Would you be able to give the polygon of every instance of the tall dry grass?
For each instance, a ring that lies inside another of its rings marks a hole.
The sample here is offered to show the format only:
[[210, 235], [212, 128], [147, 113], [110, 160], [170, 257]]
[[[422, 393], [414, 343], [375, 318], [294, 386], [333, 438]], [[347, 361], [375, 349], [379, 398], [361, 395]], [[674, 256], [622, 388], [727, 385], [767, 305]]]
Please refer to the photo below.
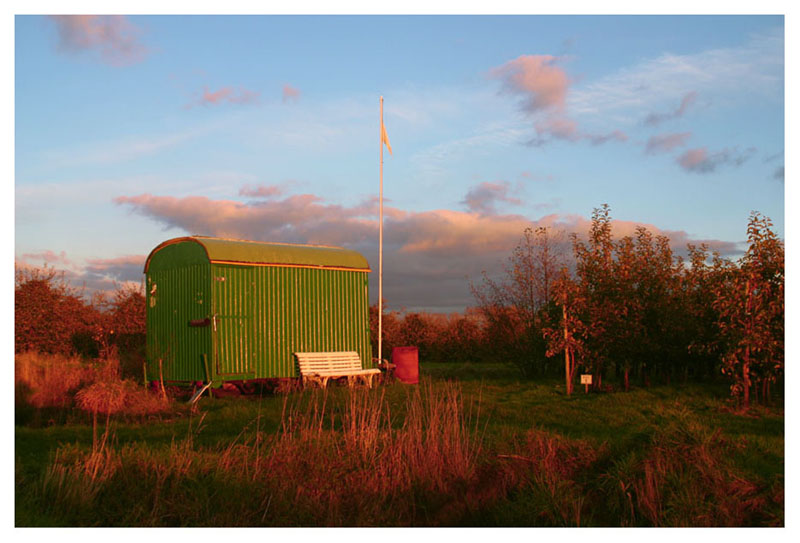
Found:
[[34, 408], [66, 408], [77, 407], [90, 413], [110, 416], [120, 414], [131, 416], [141, 416], [163, 412], [169, 408], [168, 401], [148, 391], [138, 383], [120, 378], [119, 360], [115, 359], [87, 361], [80, 358], [56, 354], [40, 354], [33, 351], [15, 355], [15, 398], [17, 406], [30, 406]]
[[[121, 489], [135, 487], [148, 507], [148, 515], [130, 519], [131, 524], [178, 524], [193, 523], [219, 525], [313, 525], [336, 526], [411, 525], [425, 517], [427, 523], [438, 524], [442, 521], [417, 509], [451, 501], [467, 487], [476, 473], [482, 451], [476, 416], [471, 419], [457, 385], [434, 386], [427, 382], [409, 394], [405, 421], [397, 425], [391, 414], [383, 390], [349, 389], [343, 402], [332, 403], [327, 390], [316, 390], [285, 397], [281, 426], [276, 434], [264, 434], [256, 419], [223, 449], [198, 447], [195, 437], [203, 430], [202, 420], [193, 424], [185, 439], [174, 442], [167, 452], [155, 450], [142, 443], [114, 448], [106, 441], [83, 456], [71, 447], [58, 451], [42, 480], [42, 497], [74, 515], [87, 514]], [[189, 491], [201, 480], [212, 484], [219, 494], [206, 499], [207, 518], [198, 518], [196, 509], [186, 508], [199, 497]], [[230, 512], [231, 500], [239, 505], [240, 511]], [[236, 488], [245, 494], [230, 495]]]
[[424, 382], [407, 392], [406, 402], [387, 402], [387, 389], [315, 390], [285, 396], [278, 431], [264, 432], [260, 413], [225, 446], [203, 446], [198, 438], [206, 429], [205, 415], [192, 417], [186, 436], [165, 447], [136, 442], [119, 446], [112, 438], [88, 452], [73, 445], [58, 449], [37, 487], [37, 506], [67, 523], [136, 526], [421, 526], [486, 525], [529, 526], [735, 526], [782, 524], [782, 516], [768, 516], [782, 505], [782, 494], [761, 488], [729, 462], [738, 445], [687, 418], [678, 420], [632, 446], [626, 454], [534, 428], [511, 438], [501, 451], [485, 448], [479, 412], [463, 399], [459, 384]]
[[115, 368], [90, 364], [77, 357], [58, 354], [42, 354], [35, 352], [27, 352], [15, 355], [15, 386], [17, 403], [26, 403], [38, 408], [49, 407], [69, 407], [73, 405], [75, 393], [83, 386], [96, 380], [104, 374], [117, 373]]

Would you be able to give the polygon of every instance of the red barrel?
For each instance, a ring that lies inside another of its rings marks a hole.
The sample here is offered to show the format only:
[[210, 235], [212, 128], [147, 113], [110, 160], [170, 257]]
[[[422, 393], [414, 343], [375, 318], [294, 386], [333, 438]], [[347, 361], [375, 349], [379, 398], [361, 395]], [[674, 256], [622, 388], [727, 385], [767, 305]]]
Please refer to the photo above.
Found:
[[414, 346], [406, 347], [394, 347], [392, 351], [392, 363], [396, 366], [395, 371], [395, 375], [397, 379], [404, 383], [411, 384], [417, 384], [419, 380], [418, 348]]

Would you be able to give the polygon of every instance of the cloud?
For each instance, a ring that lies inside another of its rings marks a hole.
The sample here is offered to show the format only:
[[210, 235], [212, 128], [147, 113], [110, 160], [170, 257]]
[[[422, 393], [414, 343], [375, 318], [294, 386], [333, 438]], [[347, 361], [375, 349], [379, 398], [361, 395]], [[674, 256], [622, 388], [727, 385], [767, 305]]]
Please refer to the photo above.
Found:
[[130, 137], [114, 141], [101, 141], [78, 145], [65, 149], [49, 150], [42, 153], [45, 165], [52, 167], [69, 167], [98, 164], [110, 164], [127, 161], [156, 154], [165, 150], [175, 147], [208, 131], [206, 128], [195, 131], [152, 136]]
[[510, 183], [506, 181], [500, 181], [496, 182], [483, 182], [469, 190], [461, 203], [465, 205], [469, 211], [484, 214], [496, 214], [496, 203], [503, 202], [514, 205], [519, 205], [523, 202], [519, 199], [511, 196], [512, 188]]
[[687, 172], [704, 174], [713, 172], [719, 167], [725, 165], [730, 165], [735, 167], [739, 167], [752, 157], [756, 150], [755, 148], [751, 147], [741, 151], [737, 149], [726, 149], [713, 153], [709, 153], [705, 147], [688, 150], [676, 159], [677, 163]]
[[[748, 102], [768, 100], [783, 103], [784, 73], [784, 31], [782, 26], [768, 32], [754, 35], [741, 46], [713, 49], [682, 55], [668, 53], [642, 61], [570, 90], [566, 106], [579, 119], [597, 118], [597, 122], [612, 122], [636, 125], [655, 111], [667, 112], [668, 117], [677, 113], [683, 115], [691, 108], [696, 96], [711, 97], [716, 104], [739, 100]], [[659, 113], [655, 113], [657, 122]]]
[[144, 60], [149, 51], [139, 40], [140, 29], [129, 21], [125, 16], [117, 15], [54, 15], [49, 18], [55, 22], [58, 33], [58, 49], [66, 53], [75, 54], [87, 53], [99, 56], [102, 61], [110, 65], [121, 66], [133, 64]]
[[240, 188], [239, 193], [240, 196], [245, 196], [255, 198], [263, 198], [268, 199], [280, 196], [285, 192], [285, 188], [279, 185], [260, 185], [254, 186], [246, 185]]
[[[468, 289], [469, 279], [477, 280], [483, 270], [496, 271], [519, 241], [525, 227], [548, 226], [586, 237], [591, 221], [581, 216], [551, 214], [536, 220], [517, 214], [486, 213], [494, 202], [509, 199], [509, 187], [496, 183], [477, 185], [466, 194], [464, 202], [472, 202], [472, 208], [462, 211], [440, 209], [416, 212], [385, 206], [384, 257], [385, 296], [392, 307], [405, 307], [411, 310], [454, 311], [474, 303]], [[342, 246], [362, 252], [375, 269], [377, 265], [378, 222], [376, 198], [371, 198], [351, 207], [331, 204], [312, 194], [291, 195], [245, 203], [194, 196], [180, 198], [143, 194], [116, 198], [115, 202], [170, 229], [195, 234], [279, 242], [306, 243]], [[645, 224], [655, 234], [668, 235], [676, 252], [685, 251], [686, 241], [702, 242], [681, 231], [669, 231]], [[612, 221], [614, 235], [632, 235], [639, 223], [624, 221]], [[737, 251], [736, 243], [710, 240], [711, 247], [725, 253]], [[373, 300], [377, 289], [373, 272], [370, 277]]]
[[628, 136], [623, 132], [619, 130], [615, 130], [611, 132], [606, 134], [584, 134], [584, 138], [588, 139], [593, 145], [600, 145], [609, 141], [613, 141], [624, 142], [628, 140]]
[[772, 175], [772, 178], [783, 182], [785, 179], [785, 166], [783, 165], [776, 169]]
[[[87, 259], [85, 263], [79, 265], [73, 260], [67, 257], [64, 251], [57, 253], [51, 250], [46, 250], [41, 253], [31, 254], [24, 254], [19, 260], [15, 260], [15, 268], [24, 269], [33, 269], [45, 264], [63, 274], [63, 278], [85, 298], [89, 299], [95, 292], [108, 292], [124, 286], [139, 286], [142, 280], [144, 264], [146, 259], [146, 255], [129, 255], [120, 257]], [[40, 264], [40, 256], [44, 258], [44, 262]]]
[[650, 126], [656, 126], [665, 121], [675, 119], [682, 117], [691, 106], [696, 102], [697, 96], [697, 91], [691, 91], [684, 96], [679, 106], [671, 112], [663, 113], [651, 113], [644, 119], [644, 124]]
[[489, 125], [491, 126], [481, 126], [475, 133], [445, 141], [411, 155], [410, 161], [426, 176], [445, 174], [452, 171], [452, 162], [475, 156], [490, 156], [494, 148], [501, 146], [517, 145], [526, 138], [527, 130], [523, 128]]
[[215, 91], [211, 91], [205, 86], [201, 96], [186, 106], [189, 109], [195, 105], [208, 106], [215, 106], [225, 103], [241, 105], [256, 104], [259, 100], [261, 94], [241, 87], [237, 90], [232, 87], [223, 87]]
[[581, 136], [576, 122], [564, 116], [551, 116], [534, 124], [538, 136], [533, 140], [537, 146], [547, 142], [546, 136], [550, 136], [555, 138], [574, 142], [579, 140]]
[[213, 200], [200, 196], [191, 196], [183, 198], [154, 196], [149, 193], [131, 197], [122, 196], [113, 200], [118, 204], [128, 206], [135, 212], [155, 219], [167, 228], [179, 228], [194, 234], [264, 240], [272, 240], [301, 243], [312, 239], [316, 243], [333, 244], [362, 239], [374, 226], [365, 228], [366, 224], [363, 218], [369, 211], [362, 206], [347, 208], [336, 205], [323, 205], [319, 197], [309, 194], [291, 195], [281, 199], [263, 200], [247, 203], [229, 200]]
[[21, 260], [27, 263], [35, 265], [40, 262], [43, 264], [58, 265], [64, 266], [71, 268], [76, 265], [69, 259], [64, 251], [57, 253], [51, 250], [47, 250], [39, 253], [26, 253], [22, 255]]
[[141, 280], [146, 257], [145, 255], [127, 255], [122, 257], [106, 258], [87, 259], [84, 273], [88, 278], [95, 279], [108, 279], [119, 282], [134, 282], [138, 283]]
[[548, 55], [521, 55], [519, 57], [489, 71], [490, 77], [503, 80], [505, 91], [514, 94], [522, 95], [525, 99], [523, 109], [531, 113], [543, 110], [563, 110], [565, 102], [569, 81], [565, 71], [556, 64], [558, 58]]
[[289, 85], [285, 84], [282, 90], [282, 101], [285, 103], [291, 101], [295, 102], [299, 100], [301, 94], [300, 90]]
[[535, 119], [534, 124], [536, 135], [526, 143], [531, 146], [541, 146], [554, 139], [572, 142], [586, 140], [595, 145], [600, 145], [610, 141], [627, 141], [627, 135], [619, 130], [599, 134], [586, 132], [579, 129], [577, 122], [569, 116], [566, 105], [570, 81], [565, 71], [557, 65], [558, 58], [550, 55], [523, 55], [500, 66], [489, 70], [489, 77], [503, 81], [503, 92], [522, 96], [521, 110]]
[[650, 137], [647, 142], [645, 150], [645, 153], [650, 154], [655, 154], [668, 152], [678, 147], [685, 145], [687, 141], [691, 136], [691, 132], [684, 132], [682, 133], [673, 133], [657, 135]]

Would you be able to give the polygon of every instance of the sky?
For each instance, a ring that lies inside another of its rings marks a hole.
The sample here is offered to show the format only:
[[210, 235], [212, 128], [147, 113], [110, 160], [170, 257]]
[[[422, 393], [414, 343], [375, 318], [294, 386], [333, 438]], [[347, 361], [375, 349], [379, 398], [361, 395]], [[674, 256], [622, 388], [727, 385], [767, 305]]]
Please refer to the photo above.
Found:
[[608, 203], [617, 235], [630, 235], [638, 224], [669, 237], [678, 255], [691, 243], [703, 243], [731, 258], [740, 257], [751, 210], [771, 217], [777, 233], [784, 238], [784, 18], [778, 16], [17, 16], [14, 22], [14, 232], [14, 258], [17, 266], [53, 266], [90, 291], [141, 280], [145, 256], [163, 240], [193, 234], [268, 241], [344, 246], [362, 252], [371, 264], [370, 299], [377, 300], [380, 97], [384, 96], [384, 122], [393, 152], [384, 151], [384, 297], [391, 310], [458, 312], [475, 303], [468, 286], [485, 272], [496, 276], [527, 227], [546, 226], [585, 236], [593, 209]]

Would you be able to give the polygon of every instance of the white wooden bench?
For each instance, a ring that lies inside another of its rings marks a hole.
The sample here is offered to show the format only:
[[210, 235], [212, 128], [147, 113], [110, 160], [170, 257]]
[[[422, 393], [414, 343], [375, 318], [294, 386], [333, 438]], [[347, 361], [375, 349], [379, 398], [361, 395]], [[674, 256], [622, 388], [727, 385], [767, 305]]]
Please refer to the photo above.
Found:
[[352, 386], [358, 379], [362, 379], [367, 386], [371, 389], [373, 376], [380, 374], [380, 369], [362, 369], [361, 358], [357, 352], [353, 351], [343, 352], [317, 352], [295, 353], [304, 387], [308, 382], [315, 382], [325, 389], [330, 378], [348, 377], [348, 386]]

